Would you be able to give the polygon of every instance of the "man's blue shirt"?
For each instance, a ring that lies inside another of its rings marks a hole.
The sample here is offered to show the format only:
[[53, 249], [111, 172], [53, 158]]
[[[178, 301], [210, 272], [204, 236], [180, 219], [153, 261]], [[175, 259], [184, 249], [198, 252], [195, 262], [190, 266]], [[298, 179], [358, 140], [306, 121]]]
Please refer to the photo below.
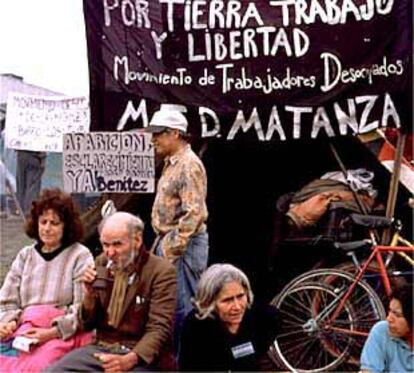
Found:
[[380, 321], [374, 325], [364, 346], [361, 357], [361, 370], [367, 370], [371, 372], [414, 372], [414, 350], [410, 348], [407, 342], [399, 338], [390, 337], [387, 321]]

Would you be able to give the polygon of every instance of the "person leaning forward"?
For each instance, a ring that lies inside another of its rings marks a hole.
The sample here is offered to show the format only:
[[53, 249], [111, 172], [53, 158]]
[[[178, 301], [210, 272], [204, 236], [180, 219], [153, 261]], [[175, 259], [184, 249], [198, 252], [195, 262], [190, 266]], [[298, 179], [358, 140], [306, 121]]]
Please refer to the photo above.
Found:
[[47, 371], [106, 371], [104, 372], [172, 370], [176, 367], [171, 340], [176, 297], [176, 276], [174, 267], [166, 260], [149, 253], [143, 246], [142, 234], [144, 227], [143, 222], [137, 216], [124, 212], [117, 212], [103, 220], [99, 227], [100, 239], [104, 252], [95, 259], [96, 268], [89, 267], [83, 275], [85, 298], [79, 314], [81, 328], [85, 330], [96, 329], [96, 341], [91, 345], [75, 350], [50, 367]]
[[168, 259], [175, 264], [177, 275], [177, 304], [174, 337], [177, 349], [183, 321], [185, 317], [192, 309], [191, 297], [194, 296], [198, 280], [201, 274], [207, 268], [208, 254], [208, 237], [206, 223], [208, 215], [206, 203], [207, 189], [207, 176], [203, 163], [193, 151], [187, 141], [188, 137], [187, 131], [188, 123], [184, 115], [178, 110], [177, 105], [163, 104], [159, 111], [155, 112], [146, 131], [153, 134], [152, 140], [156, 154], [164, 158], [164, 167], [157, 186], [157, 191], [152, 210], [152, 225], [158, 236], [155, 245], [156, 254]]
[[406, 373], [414, 371], [414, 343], [413, 300], [413, 282], [399, 284], [393, 291], [390, 299], [388, 314], [386, 320], [380, 321], [375, 324], [371, 330], [362, 350], [361, 359], [361, 373], [393, 372]]

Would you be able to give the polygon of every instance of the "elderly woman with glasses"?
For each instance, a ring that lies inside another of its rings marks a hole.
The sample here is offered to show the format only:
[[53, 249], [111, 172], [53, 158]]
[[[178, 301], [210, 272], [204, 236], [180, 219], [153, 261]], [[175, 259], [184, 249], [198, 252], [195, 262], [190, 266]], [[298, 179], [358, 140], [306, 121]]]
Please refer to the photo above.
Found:
[[268, 354], [268, 350], [276, 334], [276, 315], [273, 307], [253, 305], [253, 295], [248, 278], [242, 271], [230, 264], [215, 264], [208, 268], [202, 275], [199, 282], [194, 300], [195, 309], [190, 313], [186, 319], [181, 337], [179, 360], [180, 370], [189, 371], [248, 371], [269, 370], [273, 368]]

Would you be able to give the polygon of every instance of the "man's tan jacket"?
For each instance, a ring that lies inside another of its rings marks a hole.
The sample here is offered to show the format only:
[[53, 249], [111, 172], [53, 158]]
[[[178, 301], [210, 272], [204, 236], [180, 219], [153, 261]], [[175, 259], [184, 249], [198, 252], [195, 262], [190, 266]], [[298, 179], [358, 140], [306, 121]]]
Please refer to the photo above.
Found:
[[[176, 299], [176, 277], [175, 268], [166, 260], [151, 254], [146, 249], [142, 248], [134, 263], [135, 271], [130, 277], [130, 281], [125, 298], [120, 324], [116, 330], [108, 324], [107, 308], [109, 304], [113, 283], [113, 279], [108, 270], [108, 279], [106, 288], [97, 290], [95, 298], [85, 299], [80, 314], [80, 325], [82, 330], [91, 330], [96, 328], [96, 343], [104, 345], [117, 346], [122, 350], [122, 345], [134, 351], [138, 356], [140, 365], [145, 365], [162, 370], [170, 370], [174, 368], [174, 361], [172, 343], [172, 336]], [[95, 261], [96, 267], [106, 267], [108, 260], [102, 253]]]

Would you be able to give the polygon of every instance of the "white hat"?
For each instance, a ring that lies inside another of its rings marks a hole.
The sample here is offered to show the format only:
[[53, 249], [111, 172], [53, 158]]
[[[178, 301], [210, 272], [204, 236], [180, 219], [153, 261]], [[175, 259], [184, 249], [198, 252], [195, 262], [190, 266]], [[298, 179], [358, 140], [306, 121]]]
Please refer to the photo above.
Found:
[[145, 130], [151, 133], [159, 133], [168, 129], [176, 129], [181, 131], [185, 133], [187, 132], [188, 123], [186, 118], [182, 113], [186, 108], [180, 105], [166, 104], [162, 104], [159, 111], [155, 112], [148, 126]]

